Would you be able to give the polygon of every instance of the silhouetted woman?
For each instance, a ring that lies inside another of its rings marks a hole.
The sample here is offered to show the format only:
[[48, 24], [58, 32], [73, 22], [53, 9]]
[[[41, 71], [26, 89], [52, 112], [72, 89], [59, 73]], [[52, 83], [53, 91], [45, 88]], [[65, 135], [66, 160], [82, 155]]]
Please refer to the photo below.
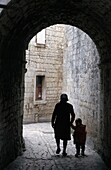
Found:
[[60, 147], [60, 139], [63, 140], [63, 151], [62, 155], [65, 156], [67, 155], [66, 151], [67, 145], [67, 141], [70, 140], [71, 140], [70, 130], [70, 126], [73, 122], [75, 118], [75, 115], [73, 107], [70, 103], [67, 103], [68, 99], [68, 98], [67, 94], [62, 94], [60, 98], [60, 102], [56, 104], [52, 115], [51, 123], [53, 128], [54, 128], [55, 138], [57, 146], [56, 154], [59, 154], [61, 150]]

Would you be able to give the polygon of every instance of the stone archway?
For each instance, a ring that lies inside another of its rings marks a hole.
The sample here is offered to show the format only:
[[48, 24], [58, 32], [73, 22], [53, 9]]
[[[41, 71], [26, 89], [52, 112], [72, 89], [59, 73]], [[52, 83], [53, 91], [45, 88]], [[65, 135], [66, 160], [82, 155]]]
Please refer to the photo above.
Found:
[[111, 100], [110, 85], [111, 77], [110, 64], [111, 66], [110, 57], [110, 53], [111, 39], [110, 35], [111, 23], [110, 21], [111, 15], [110, 11], [111, 7], [111, 3], [109, 0], [105, 1], [101, 1], [93, 2], [89, 3], [88, 0], [78, 1], [67, 0], [64, 2], [63, 0], [45, 1], [36, 0], [36, 1], [31, 0], [30, 2], [22, 0], [20, 1], [16, 0], [10, 2], [5, 10], [1, 13], [0, 22], [0, 66], [1, 80], [0, 85], [1, 89], [0, 93], [1, 109], [0, 119], [1, 127], [1, 135], [0, 142], [1, 140], [0, 153], [1, 156], [0, 161], [0, 168], [2, 168], [8, 163], [21, 153], [22, 149], [22, 121], [23, 111], [24, 89], [24, 82], [25, 60], [25, 50], [30, 39], [38, 32], [42, 29], [48, 26], [59, 23], [72, 25], [79, 28], [85, 32], [92, 38], [96, 45], [99, 52], [100, 57], [101, 79], [101, 106], [100, 110], [101, 116], [101, 125], [102, 130], [101, 139], [101, 145], [99, 148], [99, 150], [105, 160], [109, 161], [111, 157], [111, 153], [109, 153], [111, 140], [111, 130], [110, 126], [111, 116], [111, 111], [110, 104]]

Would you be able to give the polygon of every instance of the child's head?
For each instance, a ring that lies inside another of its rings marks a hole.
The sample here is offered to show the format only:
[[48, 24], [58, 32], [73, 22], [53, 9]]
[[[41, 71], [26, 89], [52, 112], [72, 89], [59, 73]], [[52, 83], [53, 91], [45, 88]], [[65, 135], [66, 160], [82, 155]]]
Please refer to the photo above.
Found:
[[82, 124], [82, 120], [79, 118], [78, 117], [75, 121], [76, 125], [77, 126]]

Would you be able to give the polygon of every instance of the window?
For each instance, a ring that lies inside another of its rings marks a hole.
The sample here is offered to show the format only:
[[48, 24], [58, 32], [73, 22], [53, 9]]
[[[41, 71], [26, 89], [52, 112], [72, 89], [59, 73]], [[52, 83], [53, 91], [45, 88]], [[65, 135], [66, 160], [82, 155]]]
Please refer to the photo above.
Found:
[[47, 30], [44, 29], [38, 33], [31, 39], [30, 44], [38, 47], [45, 47], [46, 42], [45, 31]]
[[38, 70], [35, 72], [34, 79], [34, 105], [39, 104], [46, 104], [47, 103], [46, 98], [46, 77], [45, 76], [46, 72], [43, 68], [42, 70]]
[[43, 100], [43, 85], [44, 77], [46, 76], [36, 76], [36, 89], [35, 96], [35, 100]]
[[36, 44], [46, 45], [45, 44], [45, 29], [43, 29], [43, 30], [39, 32], [36, 36]]

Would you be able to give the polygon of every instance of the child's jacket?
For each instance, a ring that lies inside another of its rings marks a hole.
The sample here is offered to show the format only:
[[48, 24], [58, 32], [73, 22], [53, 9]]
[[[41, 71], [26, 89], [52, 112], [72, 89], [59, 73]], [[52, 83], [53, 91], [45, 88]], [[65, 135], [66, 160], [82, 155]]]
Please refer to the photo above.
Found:
[[77, 126], [72, 126], [72, 127], [74, 130], [73, 136], [74, 138], [74, 144], [85, 144], [86, 140], [86, 132], [87, 134], [86, 129], [86, 125], [82, 125], [84, 124]]

